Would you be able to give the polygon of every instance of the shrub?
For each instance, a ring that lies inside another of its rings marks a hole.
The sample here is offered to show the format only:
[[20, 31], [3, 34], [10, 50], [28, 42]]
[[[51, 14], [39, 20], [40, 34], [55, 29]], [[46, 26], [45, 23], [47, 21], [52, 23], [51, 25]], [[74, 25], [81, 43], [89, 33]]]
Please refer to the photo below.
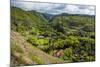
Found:
[[95, 31], [95, 27], [94, 24], [86, 24], [83, 28], [84, 31], [90, 32], [94, 32]]
[[80, 37], [79, 40], [82, 44], [92, 44], [90, 45], [95, 44], [95, 39], [90, 38], [86, 37]]
[[75, 47], [79, 45], [80, 43], [77, 37], [73, 36], [68, 36], [70, 37], [66, 37], [65, 41], [64, 41], [66, 46], [70, 46]]
[[72, 48], [67, 48], [64, 50], [64, 54], [68, 57], [71, 57], [73, 53], [72, 50]]
[[64, 51], [64, 55], [60, 57], [62, 58], [60, 59], [67, 60], [68, 62], [72, 62], [73, 53], [72, 48], [66, 48]]
[[29, 39], [27, 41], [32, 44], [36, 46], [38, 45], [36, 44], [37, 38], [35, 36], [31, 36], [27, 38]]
[[53, 47], [56, 48], [63, 48], [64, 46], [64, 40], [60, 39], [59, 39], [54, 43]]

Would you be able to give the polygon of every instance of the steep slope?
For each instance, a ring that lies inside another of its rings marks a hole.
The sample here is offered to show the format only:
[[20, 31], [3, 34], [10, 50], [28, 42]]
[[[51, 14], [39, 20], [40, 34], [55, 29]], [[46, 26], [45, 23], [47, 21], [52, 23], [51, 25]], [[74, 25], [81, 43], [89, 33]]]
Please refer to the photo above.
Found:
[[25, 41], [24, 37], [22, 37], [19, 33], [12, 31], [11, 32], [11, 59], [12, 57], [11, 62], [13, 66], [14, 64], [17, 65], [22, 65], [37, 64], [46, 64], [57, 63], [61, 63], [64, 61], [62, 61], [57, 58], [51, 56], [42, 51], [34, 46], [28, 43], [26, 42], [28, 41]]
[[37, 29], [45, 27], [47, 24], [47, 20], [43, 18], [41, 14], [35, 11], [29, 12], [31, 11], [25, 11], [19, 8], [15, 7], [11, 7], [11, 19], [12, 17], [11, 24], [11, 29], [16, 31], [20, 31], [18, 32], [23, 31], [27, 31], [33, 28], [39, 28]]

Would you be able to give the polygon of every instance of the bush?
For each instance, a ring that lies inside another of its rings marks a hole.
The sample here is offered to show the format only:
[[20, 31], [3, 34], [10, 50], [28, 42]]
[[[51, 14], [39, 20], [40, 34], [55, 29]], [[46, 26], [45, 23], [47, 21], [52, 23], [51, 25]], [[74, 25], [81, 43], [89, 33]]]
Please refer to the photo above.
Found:
[[79, 40], [81, 43], [82, 44], [92, 44], [90, 45], [95, 44], [95, 39], [90, 38], [86, 37], [80, 37]]
[[35, 36], [31, 36], [27, 38], [29, 39], [27, 41], [32, 44], [36, 46], [38, 45], [36, 44], [37, 38]]
[[71, 57], [73, 53], [72, 50], [72, 48], [67, 48], [64, 50], [64, 54], [68, 57]]
[[59, 39], [54, 42], [53, 45], [54, 48], [58, 48], [61, 49], [67, 47], [75, 47], [79, 46], [80, 43], [77, 37], [73, 36], [68, 36], [70, 37], [66, 37], [64, 41], [64, 39]]
[[68, 46], [70, 46], [75, 47], [79, 45], [80, 43], [77, 37], [73, 36], [68, 36], [70, 37], [66, 37], [65, 41], [65, 45]]
[[84, 31], [90, 32], [94, 32], [95, 31], [95, 27], [94, 24], [86, 24], [83, 28]]
[[87, 56], [85, 59], [88, 61], [95, 61], [95, 57], [93, 56]]
[[72, 48], [66, 48], [64, 51], [64, 55], [60, 57], [62, 58], [60, 59], [67, 60], [68, 62], [72, 62], [73, 53]]
[[59, 39], [54, 43], [53, 47], [55, 48], [59, 48], [59, 49], [64, 47], [64, 40], [60, 39]]

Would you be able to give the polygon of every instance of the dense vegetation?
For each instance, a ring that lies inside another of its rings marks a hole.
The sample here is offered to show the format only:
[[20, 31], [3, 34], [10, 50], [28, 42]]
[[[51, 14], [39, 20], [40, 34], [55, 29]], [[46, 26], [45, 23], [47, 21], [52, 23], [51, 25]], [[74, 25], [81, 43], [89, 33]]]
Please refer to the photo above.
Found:
[[[13, 7], [11, 7], [11, 30], [19, 33], [24, 37], [26, 41], [39, 49], [50, 55], [58, 58], [62, 60], [64, 61], [62, 62], [77, 62], [94, 61], [95, 59], [95, 16], [83, 15], [62, 14], [54, 16], [52, 16], [52, 19], [48, 17], [49, 18], [45, 18], [44, 14], [37, 12], [33, 10], [34, 11], [25, 11], [19, 8]], [[19, 49], [17, 47], [13, 49]], [[18, 50], [19, 51], [23, 52], [22, 50]], [[37, 64], [39, 64], [38, 61]], [[12, 42], [11, 43], [12, 45]]]

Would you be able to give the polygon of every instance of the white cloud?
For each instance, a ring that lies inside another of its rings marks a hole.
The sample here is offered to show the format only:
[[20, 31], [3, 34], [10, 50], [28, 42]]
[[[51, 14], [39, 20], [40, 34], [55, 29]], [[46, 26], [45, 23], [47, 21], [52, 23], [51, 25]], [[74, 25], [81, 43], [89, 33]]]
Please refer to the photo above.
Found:
[[91, 5], [96, 5], [96, 0], [13, 0], [16, 1], [33, 1], [46, 2], [50, 2], [61, 3], [65, 3], [74, 4], [78, 4]]
[[47, 3], [31, 2], [17, 2], [13, 1], [12, 0], [11, 5], [22, 8], [22, 9], [27, 10], [37, 10], [39, 12], [44, 12], [54, 14], [66, 13], [77, 14], [85, 14], [94, 15], [95, 13], [95, 7], [93, 6], [79, 5], [75, 5], [61, 4]]

